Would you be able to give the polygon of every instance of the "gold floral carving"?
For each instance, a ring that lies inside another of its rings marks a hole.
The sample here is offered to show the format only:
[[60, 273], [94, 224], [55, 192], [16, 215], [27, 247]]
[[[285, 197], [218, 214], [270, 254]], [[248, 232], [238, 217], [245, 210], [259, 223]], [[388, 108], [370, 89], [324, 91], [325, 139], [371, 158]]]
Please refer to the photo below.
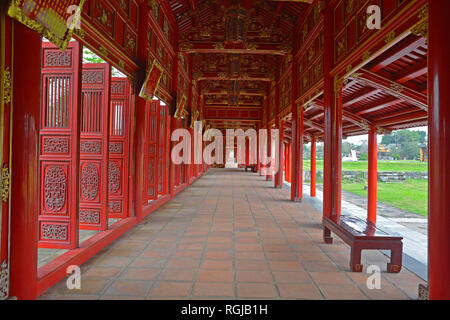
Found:
[[7, 104], [11, 102], [12, 93], [12, 89], [11, 74], [9, 68], [7, 66], [3, 72], [3, 103]]
[[2, 180], [2, 191], [1, 193], [2, 201], [6, 203], [9, 197], [10, 189], [10, 171], [7, 165], [5, 164], [4, 163], [2, 170], [2, 176], [1, 174]]

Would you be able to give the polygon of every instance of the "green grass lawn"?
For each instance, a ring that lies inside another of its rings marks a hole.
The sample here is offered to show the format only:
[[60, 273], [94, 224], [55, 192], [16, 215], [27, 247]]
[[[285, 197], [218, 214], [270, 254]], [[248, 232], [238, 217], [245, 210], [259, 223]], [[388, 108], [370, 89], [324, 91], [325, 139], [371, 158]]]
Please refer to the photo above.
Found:
[[[378, 161], [378, 172], [428, 172], [428, 163], [424, 163], [417, 161]], [[367, 171], [368, 165], [368, 161], [360, 161], [356, 162], [342, 162], [342, 171]], [[317, 160], [317, 170], [323, 170], [323, 160]], [[304, 169], [309, 171], [310, 167], [310, 160], [304, 160]]]
[[[388, 204], [406, 211], [416, 213], [425, 216], [428, 214], [427, 204], [428, 192], [428, 180], [408, 180], [403, 183], [378, 183], [377, 194], [378, 201]], [[367, 197], [367, 191], [363, 188], [368, 183], [343, 183], [342, 186], [343, 190], [356, 194]]]

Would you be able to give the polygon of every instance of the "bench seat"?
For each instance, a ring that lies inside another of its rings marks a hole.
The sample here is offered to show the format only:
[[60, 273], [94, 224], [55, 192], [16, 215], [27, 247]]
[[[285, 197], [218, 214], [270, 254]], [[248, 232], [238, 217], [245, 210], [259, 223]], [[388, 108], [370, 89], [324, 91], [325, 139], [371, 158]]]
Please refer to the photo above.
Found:
[[353, 272], [363, 272], [363, 266], [361, 263], [361, 250], [391, 250], [391, 259], [387, 266], [387, 271], [391, 273], [397, 273], [401, 271], [402, 265], [402, 241], [403, 237], [392, 235], [378, 227], [371, 221], [357, 217], [346, 215], [342, 215], [339, 217], [323, 217], [323, 235], [325, 243], [330, 244], [334, 241], [331, 235], [332, 231], [351, 247], [350, 267]]

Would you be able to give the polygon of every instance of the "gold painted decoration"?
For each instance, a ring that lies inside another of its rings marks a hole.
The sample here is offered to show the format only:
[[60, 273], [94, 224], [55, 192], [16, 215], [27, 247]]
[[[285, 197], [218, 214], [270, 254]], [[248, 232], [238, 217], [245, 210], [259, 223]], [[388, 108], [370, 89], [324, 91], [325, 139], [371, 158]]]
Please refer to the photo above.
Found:
[[199, 116], [199, 112], [197, 109], [193, 116], [191, 120], [191, 124], [190, 127], [193, 128], [194, 128], [195, 122], [198, 120]]
[[186, 96], [183, 93], [182, 97], [181, 97], [174, 116], [176, 119], [180, 119], [185, 117], [187, 115], [187, 111], [185, 109], [186, 104], [187, 100]]
[[62, 50], [66, 49], [74, 31], [74, 29], [79, 27], [82, 8], [86, 0], [34, 0], [12, 0], [8, 9], [8, 15], [32, 29], [36, 31], [44, 37], [56, 45]]
[[7, 104], [11, 102], [12, 92], [11, 74], [8, 67], [7, 66], [3, 72], [3, 103]]
[[155, 59], [152, 64], [148, 72], [144, 83], [141, 89], [139, 96], [151, 102], [153, 98], [161, 80], [163, 74], [163, 70], [162, 66], [158, 63], [156, 59]]
[[2, 169], [1, 176], [2, 179], [1, 184], [2, 189], [1, 192], [2, 201], [6, 203], [9, 197], [10, 189], [10, 171], [6, 164], [5, 163]]

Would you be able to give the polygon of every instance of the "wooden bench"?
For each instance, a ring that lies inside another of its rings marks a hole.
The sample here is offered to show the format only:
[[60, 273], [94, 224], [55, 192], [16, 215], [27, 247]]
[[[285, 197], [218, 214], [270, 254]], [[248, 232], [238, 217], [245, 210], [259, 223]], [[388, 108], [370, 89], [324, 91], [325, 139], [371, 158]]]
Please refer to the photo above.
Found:
[[373, 222], [353, 216], [341, 215], [339, 219], [323, 217], [323, 232], [324, 242], [328, 244], [334, 243], [331, 234], [332, 231], [351, 247], [350, 267], [353, 272], [363, 272], [363, 266], [361, 263], [361, 250], [391, 250], [391, 256], [390, 263], [387, 264], [387, 271], [391, 273], [400, 273], [402, 266], [402, 241], [403, 237], [398, 236], [394, 236], [376, 226]]

